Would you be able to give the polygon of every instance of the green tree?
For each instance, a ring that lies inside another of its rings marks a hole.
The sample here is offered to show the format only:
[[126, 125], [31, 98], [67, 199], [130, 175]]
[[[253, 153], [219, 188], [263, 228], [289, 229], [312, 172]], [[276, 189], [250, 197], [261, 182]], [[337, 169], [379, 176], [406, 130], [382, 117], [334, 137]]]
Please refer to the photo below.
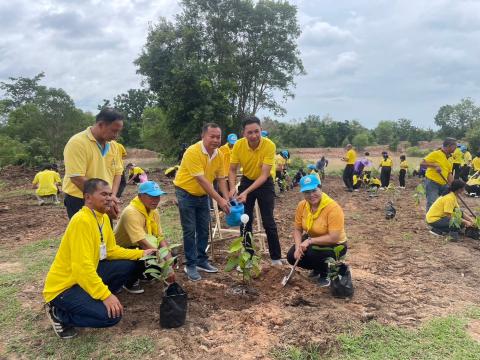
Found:
[[175, 139], [170, 136], [168, 130], [168, 121], [165, 112], [159, 108], [146, 108], [143, 113], [142, 118], [143, 125], [142, 140], [145, 148], [158, 152], [171, 155], [176, 151], [178, 151], [178, 147], [175, 144]]
[[386, 120], [384, 121], [380, 121], [376, 128], [375, 127], [374, 131], [376, 138], [378, 144], [384, 145], [389, 144], [394, 140], [396, 128], [396, 125], [394, 121], [390, 121]]
[[27, 162], [28, 156], [26, 146], [19, 141], [11, 138], [6, 135], [0, 134], [0, 167], [10, 164], [22, 164]]
[[365, 132], [361, 133], [359, 133], [354, 136], [352, 140], [352, 145], [353, 145], [358, 149], [362, 149], [369, 145], [370, 141], [369, 136], [369, 134]]
[[476, 128], [470, 131], [466, 134], [466, 139], [469, 145], [470, 151], [473, 155], [474, 155], [480, 151], [480, 123]]
[[468, 131], [473, 129], [480, 124], [480, 107], [477, 107], [471, 98], [463, 98], [458, 104], [452, 105], [445, 105], [440, 108], [435, 118], [435, 124], [441, 127], [440, 134], [444, 136], [454, 137], [460, 139], [464, 137]]
[[285, 112], [273, 95], [280, 94], [286, 99], [293, 96], [294, 76], [304, 72], [296, 42], [300, 34], [296, 16], [296, 8], [285, 1], [215, 0], [183, 0], [182, 13], [177, 16], [174, 24], [161, 18], [159, 23], [150, 29], [145, 47], [135, 63], [140, 74], [144, 75], [151, 90], [158, 95], [158, 105], [166, 111], [168, 121], [167, 130], [178, 135], [177, 142], [190, 142], [203, 122], [215, 121], [228, 131], [238, 131], [239, 120], [246, 114], [254, 114], [261, 109], [266, 109], [278, 114]]

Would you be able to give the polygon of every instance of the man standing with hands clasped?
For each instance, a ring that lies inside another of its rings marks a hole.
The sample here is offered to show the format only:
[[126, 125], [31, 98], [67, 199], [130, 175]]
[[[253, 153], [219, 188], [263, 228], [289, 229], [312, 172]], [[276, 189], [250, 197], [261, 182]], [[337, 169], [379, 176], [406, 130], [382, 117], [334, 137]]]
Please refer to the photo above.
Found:
[[[198, 270], [210, 273], [215, 273], [219, 270], [209, 263], [206, 249], [208, 244], [210, 213], [208, 195], [217, 202], [219, 206], [226, 214], [230, 214], [230, 208], [224, 170], [223, 155], [218, 149], [221, 143], [221, 129], [216, 123], [208, 123], [202, 127], [202, 140], [192, 145], [185, 151], [174, 181], [176, 195], [178, 202], [181, 223], [183, 232], [184, 250], [186, 261], [185, 273], [191, 281], [197, 281], [201, 279]], [[214, 190], [213, 183], [215, 178], [223, 197]]]
[[[275, 193], [273, 179], [275, 175], [275, 171], [273, 167], [275, 160], [276, 146], [270, 139], [266, 138], [261, 135], [262, 130], [260, 121], [257, 117], [254, 116], [245, 118], [242, 123], [243, 133], [243, 138], [237, 141], [232, 149], [231, 162], [229, 174], [230, 198], [234, 197], [236, 193], [236, 174], [239, 164], [243, 169], [243, 174], [238, 191], [237, 201], [245, 204], [245, 213], [249, 216], [249, 220], [245, 227], [241, 228], [242, 232], [252, 232], [253, 212], [256, 200], [258, 203], [264, 228], [266, 233], [272, 265], [282, 265], [281, 258], [281, 249], [276, 225], [273, 214]], [[248, 236], [246, 241], [252, 241]]]

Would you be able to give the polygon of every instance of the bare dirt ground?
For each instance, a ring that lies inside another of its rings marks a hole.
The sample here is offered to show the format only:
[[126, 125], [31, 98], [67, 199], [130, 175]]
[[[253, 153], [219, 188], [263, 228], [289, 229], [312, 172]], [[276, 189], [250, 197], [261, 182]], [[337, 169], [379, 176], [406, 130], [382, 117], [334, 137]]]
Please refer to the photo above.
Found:
[[[299, 271], [284, 289], [279, 283], [290, 267], [274, 268], [269, 265], [268, 255], [264, 256], [263, 274], [251, 284], [259, 295], [235, 296], [230, 290], [241, 281], [237, 273], [206, 274], [201, 282], [190, 283], [181, 271], [177, 271], [177, 279], [189, 294], [189, 310], [186, 325], [180, 329], [166, 330], [159, 329], [159, 305], [162, 293], [161, 284], [148, 284], [143, 295], [120, 294], [120, 298], [127, 311], [119, 326], [107, 330], [114, 342], [122, 341], [125, 336], [136, 335], [150, 336], [155, 342], [158, 350], [153, 358], [168, 354], [167, 359], [268, 359], [273, 348], [290, 344], [299, 345], [315, 343], [325, 350], [334, 347], [339, 333], [356, 328], [362, 323], [374, 320], [387, 324], [416, 327], [427, 319], [455, 312], [480, 303], [480, 290], [478, 286], [480, 253], [479, 241], [463, 238], [457, 244], [429, 234], [423, 220], [424, 213], [423, 204], [417, 206], [412, 198], [414, 188], [420, 180], [411, 178], [395, 203], [397, 215], [392, 221], [384, 218], [384, 207], [391, 194], [381, 191], [378, 197], [370, 197], [366, 191], [350, 193], [344, 191], [340, 177], [327, 177], [324, 183], [324, 191], [341, 204], [345, 212], [349, 248], [348, 259], [353, 274], [355, 294], [351, 300], [333, 299], [327, 289], [320, 289], [308, 279], [306, 271]], [[28, 192], [33, 173], [19, 168], [13, 168], [0, 172], [0, 179], [3, 185], [0, 195], [0, 247], [4, 251], [41, 239], [61, 236], [67, 224], [67, 218], [63, 206], [38, 207], [32, 192]], [[284, 256], [292, 244], [290, 236], [295, 207], [301, 198], [296, 189], [281, 195], [277, 202], [275, 211]], [[161, 203], [172, 206], [173, 192], [172, 182], [157, 172], [149, 176], [160, 182], [169, 194]], [[33, 298], [35, 309], [42, 306], [41, 285], [33, 284], [24, 289], [21, 293]], [[225, 264], [227, 243], [216, 243], [216, 264], [222, 270]], [[0, 264], [2, 271], [14, 271], [19, 265], [13, 262]], [[129, 186], [124, 197], [126, 203], [134, 196], [135, 187]], [[38, 326], [50, 332], [48, 321], [40, 319]], [[478, 206], [479, 199], [466, 199], [473, 208]], [[97, 331], [88, 329], [83, 334]]]

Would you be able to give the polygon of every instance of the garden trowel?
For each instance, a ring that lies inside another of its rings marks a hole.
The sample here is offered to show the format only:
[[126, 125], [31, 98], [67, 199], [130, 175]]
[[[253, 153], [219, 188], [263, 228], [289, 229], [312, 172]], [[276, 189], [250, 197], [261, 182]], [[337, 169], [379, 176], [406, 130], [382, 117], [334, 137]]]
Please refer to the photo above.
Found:
[[300, 258], [296, 260], [293, 266], [288, 275], [283, 278], [281, 283], [283, 287], [284, 286], [285, 286], [293, 275], [295, 271], [297, 265], [300, 259]]

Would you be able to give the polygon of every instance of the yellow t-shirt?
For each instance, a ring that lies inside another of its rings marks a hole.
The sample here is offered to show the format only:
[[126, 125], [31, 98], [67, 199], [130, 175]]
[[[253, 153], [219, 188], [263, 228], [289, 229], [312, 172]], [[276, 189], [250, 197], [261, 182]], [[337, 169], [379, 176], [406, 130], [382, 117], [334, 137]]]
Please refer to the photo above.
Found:
[[378, 178], [372, 177], [370, 180], [370, 185], [376, 185], [381, 186], [381, 182]]
[[[146, 239], [147, 231], [146, 217], [131, 205], [128, 205], [122, 212], [119, 220], [115, 228], [115, 238], [118, 245], [127, 248], [135, 247], [140, 240]], [[156, 208], [153, 212], [153, 217], [158, 229], [158, 234], [153, 234], [162, 239], [163, 239], [163, 232], [160, 223], [160, 216], [158, 211]]]
[[99, 228], [103, 223], [102, 232], [107, 254], [106, 260], [115, 260], [120, 259], [137, 260], [143, 256], [143, 250], [124, 249], [116, 244], [114, 234], [111, 227], [108, 215], [95, 212], [95, 217], [90, 208], [85, 206], [74, 215], [68, 225], [57, 252], [46, 278], [43, 293], [45, 301], [49, 302], [66, 290], [77, 284], [94, 299], [105, 300], [111, 293], [98, 274], [97, 269], [99, 262], [101, 241]]
[[472, 161], [472, 165], [475, 172], [478, 171], [480, 171], [480, 157], [475, 157]]
[[409, 167], [408, 163], [405, 159], [404, 161], [401, 161], [400, 165], [400, 169], [405, 169], [406, 171]]
[[231, 149], [228, 142], [218, 149], [223, 155], [224, 166], [224, 170], [225, 176], [227, 176], [228, 177], [230, 165], [230, 159], [232, 150]]
[[109, 142], [109, 150], [103, 157], [96, 141], [91, 132], [91, 126], [85, 130], [71, 137], [67, 143], [64, 150], [65, 176], [63, 182], [63, 190], [65, 193], [78, 198], [83, 198], [83, 192], [71, 181], [71, 177], [84, 176], [88, 178], [100, 178], [107, 182], [111, 187], [113, 184], [113, 180], [116, 175], [122, 175], [123, 171], [122, 161], [117, 146], [117, 142]]
[[174, 185], [181, 188], [194, 196], [202, 196], [207, 194], [194, 177], [202, 175], [206, 177], [212, 183], [215, 178], [223, 178], [227, 175], [224, 172], [223, 154], [217, 150], [213, 155], [211, 159], [204, 148], [201, 140], [195, 144], [191, 145], [186, 151], [182, 159], [181, 163], [174, 180]]
[[145, 173], [143, 169], [139, 167], [134, 167], [129, 170], [129, 175], [133, 175], [134, 176], [138, 175], [143, 174]]
[[461, 150], [457, 147], [450, 157], [451, 162], [454, 164], [463, 164], [464, 162], [464, 156]]
[[48, 196], [53, 195], [57, 193], [57, 188], [56, 184], [60, 184], [61, 180], [58, 173], [52, 170], [44, 170], [37, 173], [34, 178], [32, 184], [38, 184], [38, 188], [36, 190], [36, 194], [40, 196]]
[[468, 165], [470, 165], [470, 164], [472, 160], [472, 156], [470, 152], [468, 151], [466, 151], [463, 155], [464, 163]]
[[122, 144], [117, 142], [114, 140], [110, 142], [115, 142], [117, 146], [117, 150], [119, 153], [119, 154], [121, 161], [122, 169], [124, 166], [124, 164], [123, 159], [127, 156], [127, 152], [125, 148]]
[[451, 216], [455, 208], [459, 207], [455, 193], [451, 192], [444, 196], [439, 197], [432, 205], [428, 211], [426, 215], [426, 221], [430, 224], [443, 218], [446, 216]]
[[[426, 162], [430, 162], [438, 164], [441, 168], [441, 173], [444, 178], [448, 180], [448, 176], [452, 171], [452, 163], [448, 159], [446, 154], [441, 150], [435, 150], [427, 155], [424, 159]], [[442, 178], [435, 168], [428, 167], [425, 174], [426, 178], [427, 178], [441, 185], [445, 185], [446, 181], [442, 179]]]
[[243, 175], [252, 180], [256, 180], [261, 174], [263, 164], [272, 166], [270, 173], [273, 179], [275, 176], [275, 161], [276, 145], [269, 139], [262, 136], [259, 146], [253, 151], [249, 146], [246, 138], [242, 138], [237, 141], [232, 149], [231, 164], [239, 164], [243, 169]]
[[467, 185], [471, 185], [469, 186], [476, 185], [480, 185], [480, 178], [472, 178], [474, 177], [470, 178], [467, 182]]
[[351, 164], [353, 165], [355, 163], [357, 155], [354, 149], [351, 149], [347, 151], [345, 155], [346, 162], [347, 164]]
[[388, 157], [387, 159], [383, 159], [380, 164], [381, 167], [391, 167], [393, 166], [393, 162], [391, 158]]
[[[310, 237], [318, 237], [327, 234], [332, 231], [338, 231], [341, 233], [339, 243], [344, 243], [346, 240], [346, 236], [344, 228], [344, 214], [342, 208], [334, 201], [322, 208], [319, 216], [313, 221], [313, 225], [308, 232]], [[301, 200], [297, 206], [294, 226], [298, 229], [306, 232], [308, 228], [307, 224], [308, 210], [306, 206], [307, 204], [307, 200]]]
[[358, 176], [357, 175], [353, 175], [353, 185], [355, 186], [357, 184], [358, 180]]
[[279, 154], [278, 153], [275, 157], [275, 162], [276, 170], [281, 171], [284, 169], [288, 161]]

